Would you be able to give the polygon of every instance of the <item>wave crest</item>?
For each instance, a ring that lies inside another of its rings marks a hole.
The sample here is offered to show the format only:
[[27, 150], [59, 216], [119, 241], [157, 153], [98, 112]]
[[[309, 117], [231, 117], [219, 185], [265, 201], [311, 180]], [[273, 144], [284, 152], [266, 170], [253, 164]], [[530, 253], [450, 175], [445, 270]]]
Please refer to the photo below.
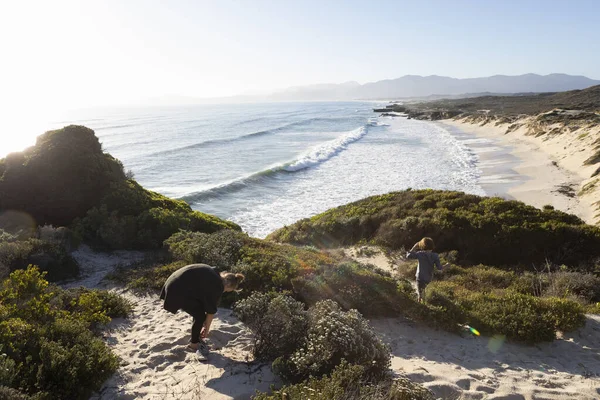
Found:
[[238, 179], [226, 182], [202, 191], [191, 193], [180, 198], [189, 203], [203, 201], [218, 197], [224, 194], [234, 193], [243, 189], [250, 185], [260, 183], [279, 173], [292, 173], [318, 165], [330, 159], [345, 149], [350, 144], [362, 138], [368, 131], [367, 126], [371, 126], [370, 124], [350, 131], [338, 138], [324, 143], [295, 160], [274, 166]]

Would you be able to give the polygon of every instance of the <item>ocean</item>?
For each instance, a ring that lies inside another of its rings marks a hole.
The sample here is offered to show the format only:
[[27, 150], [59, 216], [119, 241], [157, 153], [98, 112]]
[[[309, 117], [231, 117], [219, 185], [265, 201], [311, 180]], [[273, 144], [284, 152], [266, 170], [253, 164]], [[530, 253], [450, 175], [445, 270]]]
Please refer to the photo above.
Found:
[[249, 235], [263, 237], [278, 228], [337, 206], [370, 196], [410, 188], [452, 189], [483, 195], [477, 157], [462, 140], [439, 124], [402, 118], [381, 117], [372, 109], [382, 105], [371, 102], [319, 102], [315, 103], [295, 103], [159, 107], [85, 110], [73, 113], [65, 119], [53, 123], [53, 128], [71, 124], [81, 124], [94, 129], [105, 150], [122, 161], [126, 169], [132, 171], [137, 181], [145, 187], [171, 197], [185, 200], [195, 209], [237, 222]]

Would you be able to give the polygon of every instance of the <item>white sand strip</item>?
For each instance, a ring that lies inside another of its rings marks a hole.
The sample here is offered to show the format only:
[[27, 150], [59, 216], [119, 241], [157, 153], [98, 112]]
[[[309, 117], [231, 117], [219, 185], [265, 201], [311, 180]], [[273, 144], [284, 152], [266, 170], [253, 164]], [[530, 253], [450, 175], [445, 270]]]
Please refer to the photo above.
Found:
[[[593, 167], [583, 167], [582, 164], [589, 152], [569, 153], [570, 157], [562, 157], [559, 148], [573, 146], [573, 138], [569, 135], [554, 136], [547, 140], [526, 135], [522, 128], [506, 135], [507, 124], [495, 126], [491, 123], [483, 126], [452, 120], [444, 120], [441, 124], [447, 127], [453, 128], [472, 135], [476, 138], [489, 140], [489, 144], [499, 148], [489, 152], [489, 146], [483, 149], [475, 145], [470, 146], [480, 158], [483, 173], [482, 184], [489, 195], [498, 195], [502, 197], [513, 198], [534, 206], [540, 208], [548, 204], [559, 210], [574, 214], [589, 223], [595, 223], [595, 210], [590, 201], [583, 201], [576, 195], [591, 174]], [[504, 170], [500, 180], [486, 182], [490, 175], [496, 175], [492, 171], [497, 170], [499, 164]], [[572, 196], [559, 192], [560, 187], [572, 187]], [[509, 158], [504, 149], [509, 150]]]

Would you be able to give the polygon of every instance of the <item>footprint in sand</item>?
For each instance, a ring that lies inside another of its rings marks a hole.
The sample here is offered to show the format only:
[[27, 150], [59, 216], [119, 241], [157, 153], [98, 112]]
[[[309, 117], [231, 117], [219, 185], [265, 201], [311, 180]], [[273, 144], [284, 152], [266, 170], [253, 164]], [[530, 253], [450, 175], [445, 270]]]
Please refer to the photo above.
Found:
[[220, 331], [226, 332], [228, 333], [237, 334], [241, 332], [243, 330], [238, 326], [228, 325], [230, 326], [221, 326], [217, 329]]
[[[169, 343], [160, 343], [156, 345], [155, 345], [149, 349], [149, 351], [154, 352], [159, 352], [167, 350], [172, 348], [173, 346], [173, 344]], [[147, 344], [146, 347], [148, 347]]]

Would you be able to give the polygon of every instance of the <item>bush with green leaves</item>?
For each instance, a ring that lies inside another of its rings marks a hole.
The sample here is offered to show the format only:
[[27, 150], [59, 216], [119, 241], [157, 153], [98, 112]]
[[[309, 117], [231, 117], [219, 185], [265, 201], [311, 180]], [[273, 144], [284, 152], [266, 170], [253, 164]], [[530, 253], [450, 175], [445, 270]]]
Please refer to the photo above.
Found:
[[210, 234], [197, 232], [183, 231], [176, 233], [166, 240], [165, 244], [174, 258], [186, 261], [190, 264], [197, 263], [202, 263], [210, 265], [220, 270], [228, 269], [235, 265], [239, 260], [241, 256], [240, 252], [244, 245], [251, 245], [252, 241], [247, 235], [239, 231], [227, 230], [224, 230]]
[[273, 369], [280, 375], [291, 382], [298, 382], [306, 379], [310, 376], [321, 376], [331, 373], [344, 359], [352, 364], [364, 366], [364, 375], [369, 379], [383, 379], [388, 372], [390, 364], [390, 350], [377, 335], [370, 326], [367, 320], [356, 310], [343, 311], [338, 304], [331, 300], [326, 300], [317, 303], [308, 310], [309, 324], [306, 338], [301, 346], [290, 355], [277, 358], [273, 364]]
[[567, 298], [577, 300], [583, 304], [600, 302], [600, 277], [590, 273], [583, 273], [575, 271], [570, 271], [565, 268], [557, 271], [533, 273], [527, 273], [519, 276], [513, 285], [516, 290], [537, 296]]
[[429, 190], [408, 190], [368, 198], [339, 207], [280, 229], [268, 236], [270, 240], [300, 245], [312, 245], [320, 248], [353, 245], [362, 242], [371, 242], [393, 250], [408, 248], [427, 235], [435, 240], [437, 250], [441, 252], [457, 250], [456, 261], [462, 264], [483, 264], [495, 266], [518, 265], [531, 269], [533, 264], [542, 265], [548, 260], [553, 263], [584, 266], [592, 269], [591, 264], [600, 257], [600, 228], [584, 224], [578, 217], [555, 210], [541, 210], [517, 201], [509, 201], [498, 198], [483, 197], [457, 192]]
[[254, 293], [246, 299], [239, 301], [235, 307], [236, 314], [252, 331], [256, 336], [255, 356], [260, 359], [267, 360], [275, 359], [273, 366], [274, 371], [288, 380], [297, 382], [312, 376], [321, 376], [329, 373], [344, 360], [354, 364], [363, 366], [365, 376], [374, 379], [383, 378], [388, 371], [390, 360], [389, 348], [382, 342], [359, 312], [355, 310], [344, 311], [332, 300], [321, 301], [305, 312], [303, 304], [288, 296], [277, 294]]
[[122, 315], [129, 310], [128, 305], [113, 294], [84, 289], [66, 291], [50, 284], [44, 278], [45, 274], [33, 267], [23, 270], [16, 270], [3, 282], [0, 291], [0, 346], [4, 355], [0, 361], [5, 365], [11, 364], [12, 373], [3, 376], [0, 384], [40, 399], [85, 399], [105, 381], [118, 367], [118, 361], [103, 341], [94, 334], [99, 325], [110, 321], [109, 315]]
[[285, 357], [294, 352], [305, 340], [305, 333], [308, 327], [308, 315], [303, 303], [299, 302], [288, 296], [260, 293], [254, 293], [250, 296], [236, 303], [235, 312], [239, 319], [249, 327], [254, 334], [254, 342], [253, 353], [257, 359], [272, 360], [281, 356]]
[[584, 309], [579, 303], [565, 299], [549, 298], [540, 298], [507, 290], [498, 289], [486, 292], [470, 290], [454, 282], [434, 282], [429, 285], [425, 293], [425, 301], [444, 310], [445, 314], [460, 324], [467, 324], [475, 328], [485, 335], [503, 334], [509, 338], [530, 343], [555, 340], [556, 331], [571, 331], [579, 328], [585, 324]]
[[243, 286], [244, 291], [248, 292], [257, 291], [266, 292], [273, 291], [292, 290], [292, 279], [305, 275], [310, 274], [322, 266], [333, 265], [340, 260], [339, 256], [314, 249], [274, 243], [250, 237], [240, 232], [222, 231], [208, 235], [197, 232], [179, 232], [164, 242], [175, 259], [180, 259], [190, 263], [206, 263], [216, 267], [242, 273], [246, 276]]
[[142, 262], [136, 265], [131, 265], [126, 268], [118, 268], [106, 277], [109, 279], [124, 284], [129, 288], [137, 292], [144, 293], [155, 292], [160, 291], [166, 281], [171, 274], [177, 270], [187, 265], [185, 261], [176, 261], [171, 263], [165, 264], [157, 263], [159, 264]]
[[252, 400], [278, 400], [282, 399], [293, 400], [303, 400], [307, 399], [318, 400], [431, 400], [435, 398], [431, 392], [423, 386], [408, 379], [402, 377], [394, 379], [387, 377], [377, 382], [372, 382], [365, 378], [365, 366], [351, 365], [344, 361], [333, 370], [330, 375], [319, 378], [313, 377], [301, 383], [285, 386], [278, 390], [274, 390], [271, 394], [261, 393], [254, 396]]
[[38, 400], [40, 397], [33, 398], [18, 390], [7, 386], [0, 385], [0, 400]]
[[345, 309], [356, 309], [364, 315], [371, 316], [397, 315], [400, 309], [405, 307], [407, 301], [412, 301], [398, 287], [398, 282], [389, 276], [379, 273], [369, 266], [353, 262], [345, 262], [332, 267], [324, 267], [317, 270], [313, 273], [298, 277], [292, 280], [293, 291], [296, 296], [304, 302], [310, 305], [322, 300], [331, 299], [339, 303]]
[[24, 269], [31, 265], [36, 265], [42, 270], [47, 272], [47, 276], [50, 281], [56, 281], [77, 276], [79, 272], [79, 267], [77, 263], [66, 250], [62, 244], [54, 241], [46, 241], [34, 238], [30, 238], [25, 240], [5, 241], [0, 241], [0, 279], [4, 279], [8, 273], [20, 269]]
[[94, 131], [83, 126], [71, 125], [60, 129], [46, 132], [38, 137], [35, 145], [20, 153], [13, 153], [0, 160], [0, 210], [17, 210], [30, 216], [36, 225], [72, 226], [79, 237], [95, 245], [111, 249], [124, 248], [160, 248], [165, 239], [181, 229], [205, 232], [214, 232], [221, 229], [241, 229], [236, 224], [194, 210], [184, 201], [171, 199], [143, 188], [125, 174], [122, 163], [103, 151]]
[[111, 183], [109, 192], [99, 200], [98, 205], [89, 209], [85, 215], [74, 222], [74, 229], [87, 241], [98, 246], [111, 249], [126, 248], [136, 248], [141, 249], [160, 248], [165, 240], [180, 230], [198, 231], [210, 233], [225, 229], [241, 230], [238, 225], [198, 211], [193, 211], [188, 204], [180, 200], [174, 200], [157, 193], [145, 189], [132, 179]]

